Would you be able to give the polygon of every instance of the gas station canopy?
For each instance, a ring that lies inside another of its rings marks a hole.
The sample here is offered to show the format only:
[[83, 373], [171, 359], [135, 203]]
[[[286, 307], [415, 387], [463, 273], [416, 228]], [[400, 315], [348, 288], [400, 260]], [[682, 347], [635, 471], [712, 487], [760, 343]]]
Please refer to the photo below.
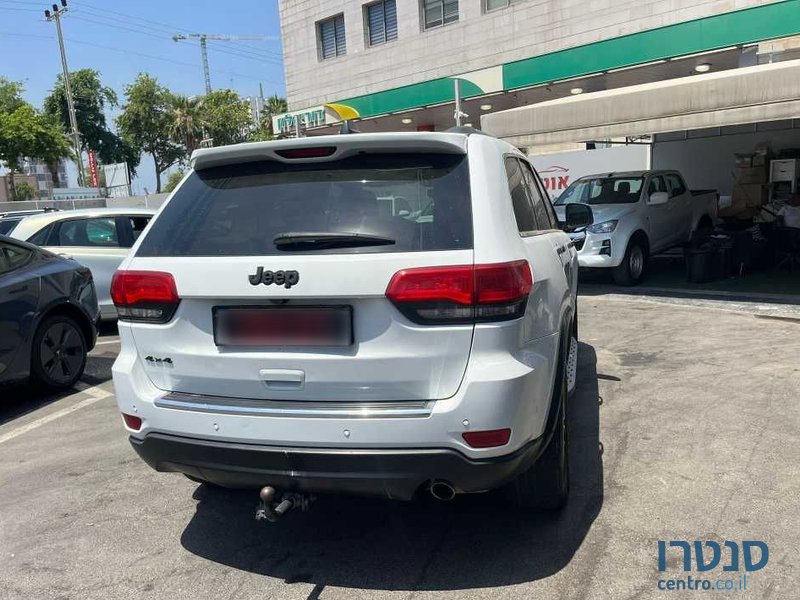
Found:
[[504, 139], [519, 147], [533, 148], [537, 146], [599, 140], [796, 118], [800, 117], [800, 59], [729, 70], [723, 72], [693, 76], [568, 97], [484, 115], [481, 119], [481, 128], [488, 133]]

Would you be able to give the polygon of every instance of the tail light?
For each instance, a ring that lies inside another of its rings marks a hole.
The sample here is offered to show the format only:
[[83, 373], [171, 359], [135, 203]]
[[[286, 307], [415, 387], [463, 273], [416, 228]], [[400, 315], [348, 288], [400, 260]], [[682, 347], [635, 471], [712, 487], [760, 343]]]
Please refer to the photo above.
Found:
[[528, 296], [533, 285], [533, 281], [528, 261], [522, 260], [497, 264], [415, 268], [399, 271], [393, 277], [386, 291], [387, 298], [409, 319], [419, 324], [453, 324], [517, 319], [524, 314]]
[[116, 308], [120, 320], [159, 323], [168, 322], [174, 314], [180, 301], [173, 276], [169, 273], [150, 271], [116, 271], [112, 279], [111, 290], [111, 296]]

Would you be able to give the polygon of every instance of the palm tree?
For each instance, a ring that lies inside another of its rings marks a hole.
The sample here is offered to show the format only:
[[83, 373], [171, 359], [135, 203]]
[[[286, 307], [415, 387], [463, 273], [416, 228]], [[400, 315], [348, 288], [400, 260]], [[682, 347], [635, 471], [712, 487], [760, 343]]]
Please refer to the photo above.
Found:
[[288, 107], [286, 99], [275, 94], [267, 98], [262, 115], [262, 127], [265, 127], [270, 137], [274, 137], [274, 131], [272, 127], [272, 117], [284, 113], [288, 111]]
[[181, 95], [174, 95], [171, 101], [171, 113], [172, 119], [169, 134], [173, 141], [184, 146], [189, 156], [198, 147], [203, 137], [204, 125], [205, 125], [202, 113], [202, 97], [189, 97]]

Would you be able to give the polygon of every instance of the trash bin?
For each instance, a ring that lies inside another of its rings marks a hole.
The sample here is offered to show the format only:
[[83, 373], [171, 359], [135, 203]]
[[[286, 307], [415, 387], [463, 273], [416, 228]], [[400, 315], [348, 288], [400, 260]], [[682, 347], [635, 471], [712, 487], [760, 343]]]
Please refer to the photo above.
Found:
[[725, 274], [725, 250], [722, 248], [709, 248], [703, 249], [689, 250], [686, 254], [686, 277], [688, 282], [695, 283], [705, 283], [715, 281], [723, 278]]

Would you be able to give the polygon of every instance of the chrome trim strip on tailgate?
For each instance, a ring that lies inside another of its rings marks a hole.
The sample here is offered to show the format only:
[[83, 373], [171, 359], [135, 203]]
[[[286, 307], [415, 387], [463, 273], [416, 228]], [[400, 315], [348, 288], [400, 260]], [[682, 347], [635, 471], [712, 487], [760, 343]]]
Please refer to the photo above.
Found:
[[389, 401], [385, 402], [365, 401], [338, 402], [328, 401], [283, 401], [233, 398], [176, 392], [171, 392], [154, 402], [155, 406], [161, 408], [236, 415], [289, 417], [344, 418], [379, 418], [428, 417], [431, 413], [434, 401]]

